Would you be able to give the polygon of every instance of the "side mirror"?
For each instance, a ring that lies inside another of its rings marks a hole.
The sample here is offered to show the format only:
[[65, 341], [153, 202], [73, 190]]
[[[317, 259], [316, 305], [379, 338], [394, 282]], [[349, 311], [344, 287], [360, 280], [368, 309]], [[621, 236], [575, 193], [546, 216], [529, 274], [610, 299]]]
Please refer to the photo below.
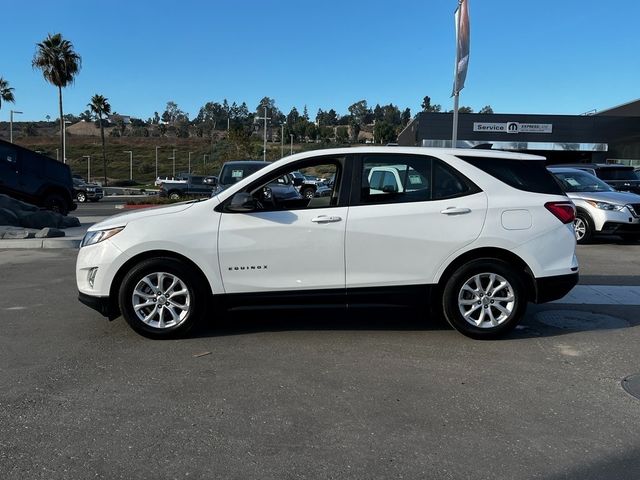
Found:
[[203, 181], [204, 184], [211, 186], [217, 186], [218, 182], [218, 181], [217, 177], [213, 176], [209, 177], [206, 177]]
[[303, 183], [303, 179], [301, 178], [295, 178], [294, 176], [293, 181], [293, 185], [297, 187], [302, 185]]
[[226, 208], [229, 212], [243, 213], [255, 211], [257, 209], [257, 205], [256, 201], [250, 193], [244, 192], [238, 192], [232, 197], [230, 202]]

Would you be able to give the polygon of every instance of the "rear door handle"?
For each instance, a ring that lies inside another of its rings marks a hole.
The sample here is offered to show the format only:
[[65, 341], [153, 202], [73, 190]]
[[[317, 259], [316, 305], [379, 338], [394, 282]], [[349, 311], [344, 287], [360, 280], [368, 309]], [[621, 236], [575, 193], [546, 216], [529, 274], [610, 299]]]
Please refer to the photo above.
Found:
[[448, 207], [440, 212], [441, 214], [450, 215], [458, 215], [470, 213], [472, 211], [468, 208], [464, 208], [464, 207], [460, 208], [456, 207]]
[[315, 223], [325, 223], [338, 222], [342, 220], [342, 218], [338, 216], [331, 216], [321, 215], [310, 220]]

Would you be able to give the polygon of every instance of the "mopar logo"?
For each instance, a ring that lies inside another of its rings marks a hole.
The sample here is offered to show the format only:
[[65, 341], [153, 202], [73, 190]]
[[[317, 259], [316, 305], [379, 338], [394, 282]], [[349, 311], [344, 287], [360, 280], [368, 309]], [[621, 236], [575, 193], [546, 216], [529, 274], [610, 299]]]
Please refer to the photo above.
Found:
[[238, 271], [243, 270], [241, 271], [248, 270], [265, 270], [267, 269], [267, 265], [260, 265], [254, 266], [256, 265], [252, 265], [250, 266], [242, 266], [228, 267], [229, 272], [230, 271]]
[[516, 122], [508, 122], [507, 125], [507, 131], [510, 133], [518, 133], [519, 131], [519, 124]]

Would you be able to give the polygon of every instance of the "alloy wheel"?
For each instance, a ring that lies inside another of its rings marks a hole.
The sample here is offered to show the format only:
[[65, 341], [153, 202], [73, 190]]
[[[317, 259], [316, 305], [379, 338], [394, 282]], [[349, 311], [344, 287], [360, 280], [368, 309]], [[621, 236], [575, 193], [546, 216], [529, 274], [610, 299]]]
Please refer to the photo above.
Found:
[[516, 300], [513, 286], [501, 275], [487, 272], [475, 275], [467, 280], [462, 286], [458, 295], [458, 308], [465, 321], [477, 328], [491, 328], [499, 326], [509, 319], [515, 307]]
[[139, 320], [154, 328], [163, 329], [179, 326], [186, 319], [190, 311], [191, 303], [191, 296], [186, 285], [179, 277], [167, 272], [155, 272], [146, 275], [136, 284], [131, 298], [133, 309]]
[[587, 228], [585, 221], [581, 218], [577, 217], [574, 222], [574, 229], [576, 237], [578, 241], [582, 240], [586, 234]]

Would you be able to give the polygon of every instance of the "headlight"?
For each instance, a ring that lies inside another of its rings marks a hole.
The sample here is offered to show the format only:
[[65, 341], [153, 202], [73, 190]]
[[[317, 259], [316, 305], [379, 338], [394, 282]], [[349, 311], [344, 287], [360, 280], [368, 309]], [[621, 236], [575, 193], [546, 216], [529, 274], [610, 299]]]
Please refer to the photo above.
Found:
[[616, 205], [604, 202], [599, 202], [595, 201], [587, 200], [587, 204], [588, 203], [594, 207], [599, 209], [611, 211], [620, 211], [625, 208], [623, 205]]
[[104, 230], [92, 231], [86, 233], [81, 243], [80, 247], [96, 244], [110, 238], [123, 230], [125, 227], [123, 226]]

